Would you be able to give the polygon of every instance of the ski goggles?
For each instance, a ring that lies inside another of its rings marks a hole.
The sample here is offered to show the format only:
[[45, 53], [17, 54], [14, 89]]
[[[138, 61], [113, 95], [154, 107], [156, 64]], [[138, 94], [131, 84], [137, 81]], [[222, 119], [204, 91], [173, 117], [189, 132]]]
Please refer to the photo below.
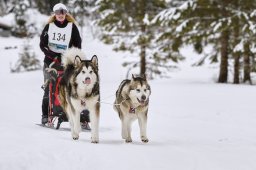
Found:
[[65, 15], [67, 12], [67, 10], [63, 9], [58, 9], [60, 10], [55, 10], [54, 13], [56, 15], [61, 15], [59, 14]]

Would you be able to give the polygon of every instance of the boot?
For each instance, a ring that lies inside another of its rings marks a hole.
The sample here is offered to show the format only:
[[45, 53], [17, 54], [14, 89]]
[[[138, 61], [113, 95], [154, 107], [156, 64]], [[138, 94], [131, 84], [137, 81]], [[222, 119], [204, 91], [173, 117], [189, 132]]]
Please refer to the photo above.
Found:
[[88, 130], [92, 130], [91, 129], [88, 122], [84, 121], [86, 122], [82, 122], [81, 125], [82, 129]]
[[45, 125], [48, 121], [48, 117], [49, 105], [49, 101], [48, 92], [45, 92], [42, 102], [42, 116], [41, 123]]
[[41, 124], [45, 125], [48, 121], [48, 115], [42, 115]]

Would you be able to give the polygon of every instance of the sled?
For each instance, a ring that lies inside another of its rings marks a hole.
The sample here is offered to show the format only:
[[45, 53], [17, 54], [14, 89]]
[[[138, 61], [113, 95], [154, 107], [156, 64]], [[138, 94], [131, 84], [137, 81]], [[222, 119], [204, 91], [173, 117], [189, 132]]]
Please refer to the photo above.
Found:
[[[71, 129], [66, 127], [59, 127], [59, 129], [55, 129], [57, 128], [53, 126], [52, 127], [47, 125], [48, 124], [42, 124], [36, 123], [35, 125], [45, 128], [54, 130], [63, 131], [71, 131]], [[85, 132], [92, 130], [87, 128], [82, 128], [82, 131]]]
[[[52, 69], [48, 72], [50, 73], [50, 78], [48, 83], [49, 87], [49, 98], [48, 117], [48, 122], [43, 126], [47, 126], [53, 128], [59, 129], [62, 122], [68, 122], [68, 118], [67, 118], [66, 114], [61, 106], [58, 96], [59, 90], [59, 85], [60, 83], [64, 72], [63, 69], [58, 70], [54, 69]], [[90, 130], [90, 128], [88, 122], [90, 122], [89, 117], [89, 111], [84, 109], [80, 115], [80, 121], [83, 129]], [[54, 124], [57, 120], [57, 124], [55, 126]]]

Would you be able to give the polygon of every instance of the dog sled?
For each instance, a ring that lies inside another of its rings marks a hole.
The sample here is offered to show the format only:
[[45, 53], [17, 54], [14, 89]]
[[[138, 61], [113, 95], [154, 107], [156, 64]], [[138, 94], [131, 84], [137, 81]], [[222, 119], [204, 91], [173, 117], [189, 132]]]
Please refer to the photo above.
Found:
[[[46, 86], [49, 86], [49, 98], [48, 115], [48, 119], [47, 123], [43, 124], [42, 122], [42, 126], [58, 129], [60, 128], [61, 123], [66, 122], [68, 122], [68, 118], [67, 118], [66, 114], [61, 106], [58, 95], [59, 95], [59, 85], [61, 81], [64, 71], [63, 72], [63, 67], [59, 67], [58, 69], [52, 68], [48, 68], [48, 70], [50, 77], [45, 83], [42, 87], [44, 90]], [[89, 111], [87, 110], [83, 110], [80, 115], [80, 120], [82, 128], [83, 129], [90, 130], [90, 127], [88, 123], [90, 122], [89, 115]]]

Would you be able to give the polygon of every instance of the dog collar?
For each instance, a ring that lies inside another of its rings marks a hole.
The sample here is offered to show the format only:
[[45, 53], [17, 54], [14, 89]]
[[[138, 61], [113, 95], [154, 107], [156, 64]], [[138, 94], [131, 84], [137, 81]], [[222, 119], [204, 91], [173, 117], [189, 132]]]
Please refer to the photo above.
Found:
[[136, 109], [132, 107], [130, 107], [129, 112], [130, 113], [136, 114], [135, 113]]

